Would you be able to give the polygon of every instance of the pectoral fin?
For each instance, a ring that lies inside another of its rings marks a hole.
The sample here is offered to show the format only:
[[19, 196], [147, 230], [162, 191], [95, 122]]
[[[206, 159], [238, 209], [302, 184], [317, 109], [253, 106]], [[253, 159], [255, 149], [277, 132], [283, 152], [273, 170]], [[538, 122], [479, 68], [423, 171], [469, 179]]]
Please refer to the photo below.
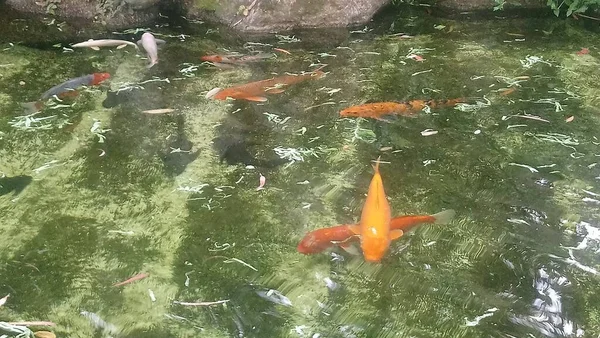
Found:
[[259, 102], [266, 102], [268, 99], [266, 97], [252, 96], [250, 97], [245, 97], [243, 98], [250, 101]]
[[160, 49], [161, 49], [164, 44], [166, 44], [166, 41], [164, 40], [159, 39], [155, 39], [156, 45], [157, 43], [157, 48]]
[[401, 237], [403, 237], [402, 236], [404, 232], [401, 230], [392, 230], [389, 235], [389, 239], [391, 240], [395, 240]]
[[126, 47], [127, 45], [128, 44], [124, 44], [117, 46], [116, 50], [117, 49], [121, 49]]
[[359, 235], [361, 234], [360, 227], [361, 226], [355, 225], [351, 225], [353, 226], [349, 226], [349, 230], [353, 232], [354, 234]]
[[286, 90], [284, 89], [279, 88], [275, 88], [273, 89], [267, 90], [268, 93], [273, 94], [277, 94], [282, 93]]
[[100, 49], [100, 48], [96, 46], [94, 46], [90, 47], [90, 48], [96, 51], [99, 51]]

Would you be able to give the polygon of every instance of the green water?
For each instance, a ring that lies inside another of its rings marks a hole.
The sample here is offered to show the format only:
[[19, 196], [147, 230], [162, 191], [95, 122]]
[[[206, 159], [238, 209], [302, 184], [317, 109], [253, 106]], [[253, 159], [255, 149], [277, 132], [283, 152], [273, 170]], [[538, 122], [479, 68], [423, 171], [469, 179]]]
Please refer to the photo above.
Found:
[[[576, 337], [597, 337], [600, 333], [599, 219], [600, 169], [599, 38], [590, 23], [546, 18], [440, 18], [416, 9], [375, 19], [366, 29], [296, 33], [297, 43], [272, 35], [264, 39], [232, 36], [200, 22], [152, 29], [168, 42], [159, 52], [160, 63], [149, 70], [133, 49], [62, 50], [71, 43], [87, 39], [66, 34], [75, 30], [49, 22], [45, 27], [11, 17], [0, 32], [0, 171], [7, 176], [30, 175], [34, 180], [20, 193], [0, 196], [0, 296], [11, 295], [0, 311], [0, 322], [52, 320], [57, 337]], [[381, 264], [372, 264], [339, 250], [308, 256], [297, 253], [296, 245], [308, 230], [357, 222], [372, 174], [371, 162], [381, 155], [383, 181], [394, 215], [432, 214], [448, 208], [456, 210], [457, 216], [449, 225], [423, 225], [394, 242]], [[433, 109], [414, 118], [400, 117], [390, 122], [338, 118], [340, 109], [369, 101], [454, 98], [467, 96], [469, 106]], [[209, 90], [317, 68], [326, 63], [327, 77], [292, 86], [285, 93], [268, 96], [268, 103], [208, 100], [204, 95]], [[20, 103], [33, 101], [49, 88], [68, 79], [94, 72], [109, 72], [113, 77], [104, 86], [83, 90], [79, 96], [45, 109], [26, 128]], [[211, 142], [216, 138], [247, 140], [251, 154], [259, 159], [277, 159], [276, 147], [306, 150], [301, 160], [270, 168], [225, 164]], [[200, 55], [269, 49], [275, 47], [290, 51], [274, 60], [226, 71], [201, 64]], [[114, 108], [102, 107], [107, 92], [147, 81]], [[93, 312], [114, 329], [97, 328], [81, 311]], [[111, 286], [143, 271], [149, 277], [121, 287]], [[223, 304], [195, 307], [173, 303], [229, 300]], [[142, 109], [175, 108], [175, 114], [146, 115]], [[261, 297], [271, 289], [288, 298], [278, 303]], [[169, 154], [183, 139], [194, 144], [190, 151]], [[499, 91], [512, 79], [517, 91], [504, 97]], [[141, 33], [93, 37], [140, 39]], [[412, 48], [425, 59], [422, 63], [406, 57]], [[265, 189], [256, 191], [260, 174], [266, 177]], [[547, 121], [509, 116], [527, 113]], [[428, 128], [439, 132], [427, 137], [420, 133]], [[410, 35], [410, 39], [397, 38], [400, 32]], [[585, 46], [590, 54], [575, 54]]]

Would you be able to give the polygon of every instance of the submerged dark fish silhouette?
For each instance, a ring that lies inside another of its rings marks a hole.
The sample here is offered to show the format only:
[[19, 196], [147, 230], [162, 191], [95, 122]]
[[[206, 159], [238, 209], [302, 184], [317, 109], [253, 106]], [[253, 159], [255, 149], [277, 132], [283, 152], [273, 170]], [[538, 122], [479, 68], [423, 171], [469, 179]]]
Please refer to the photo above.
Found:
[[275, 158], [267, 160], [258, 159], [251, 154], [248, 149], [249, 146], [256, 144], [255, 142], [249, 142], [239, 138], [222, 136], [214, 139], [213, 140], [214, 147], [219, 154], [220, 164], [224, 161], [230, 165], [242, 164], [247, 165], [252, 165], [257, 167], [272, 168], [287, 162], [288, 161], [280, 158]]
[[9, 192], [14, 192], [13, 196], [17, 195], [24, 190], [26, 186], [30, 184], [33, 178], [31, 176], [23, 175], [11, 177], [4, 177], [0, 178], [0, 196], [2, 196], [11, 193]]

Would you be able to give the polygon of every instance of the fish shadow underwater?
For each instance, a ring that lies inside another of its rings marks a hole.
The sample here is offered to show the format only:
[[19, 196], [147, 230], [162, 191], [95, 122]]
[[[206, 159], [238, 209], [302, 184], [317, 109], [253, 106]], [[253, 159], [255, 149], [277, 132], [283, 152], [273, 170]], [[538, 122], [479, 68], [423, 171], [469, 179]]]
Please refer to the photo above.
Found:
[[31, 176], [23, 175], [11, 177], [4, 177], [0, 178], [0, 196], [6, 195], [12, 192], [14, 197], [19, 194], [31, 183], [33, 179]]
[[257, 145], [260, 143], [248, 141], [240, 137], [224, 136], [219, 136], [213, 140], [213, 147], [219, 155], [219, 160], [221, 164], [225, 162], [229, 165], [238, 165], [236, 164], [251, 165], [257, 167], [270, 168], [274, 168], [287, 162], [287, 160], [281, 158], [275, 157], [268, 159], [261, 159], [257, 158], [251, 153], [249, 149], [252, 146]]

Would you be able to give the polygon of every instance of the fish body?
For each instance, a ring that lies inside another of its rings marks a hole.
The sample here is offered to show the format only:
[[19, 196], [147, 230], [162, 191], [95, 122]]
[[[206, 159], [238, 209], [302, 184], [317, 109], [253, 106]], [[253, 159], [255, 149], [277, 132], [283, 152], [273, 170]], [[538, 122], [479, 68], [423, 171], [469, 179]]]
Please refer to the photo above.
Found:
[[76, 48], [83, 48], [88, 47], [95, 50], [99, 50], [101, 46], [102, 47], [112, 47], [117, 46], [117, 50], [125, 47], [128, 45], [132, 46], [138, 49], [138, 45], [132, 42], [123, 40], [104, 39], [98, 40], [89, 39], [88, 41], [83, 42], [72, 45], [71, 47]]
[[124, 281], [113, 284], [114, 287], [122, 286], [145, 278], [149, 276], [149, 274], [145, 273], [140, 273]]
[[202, 56], [201, 59], [203, 61], [207, 61], [212, 62], [216, 64], [223, 64], [244, 65], [248, 63], [258, 62], [266, 60], [272, 58], [274, 54], [268, 53], [258, 53], [260, 54], [239, 56], [231, 55], [210, 55]]
[[308, 80], [321, 78], [324, 74], [324, 72], [319, 70], [301, 75], [287, 75], [249, 83], [224, 89], [215, 94], [212, 98], [219, 100], [226, 100], [228, 97], [234, 99], [241, 99], [258, 102], [264, 102], [268, 100], [264, 95], [268, 93], [273, 94], [282, 93], [287, 86]]
[[[358, 224], [354, 225], [340, 225], [316, 230], [308, 233], [301, 241], [297, 248], [300, 253], [307, 254], [316, 254], [341, 243], [342, 245], [349, 244], [359, 239], [351, 229], [352, 226], [361, 226]], [[450, 222], [455, 215], [454, 210], [449, 209], [432, 215], [408, 215], [392, 218], [390, 222], [390, 231], [397, 230], [402, 230], [404, 234], [417, 226], [424, 223], [437, 224], [446, 224]]]
[[403, 234], [402, 230], [394, 230], [390, 233], [391, 210], [385, 193], [382, 179], [379, 170], [379, 159], [374, 167], [375, 172], [369, 186], [366, 200], [363, 207], [360, 222], [358, 226], [351, 226], [350, 230], [360, 237], [361, 247], [365, 260], [371, 262], [379, 262], [386, 252], [392, 239], [399, 238]]
[[55, 95], [59, 96], [64, 95], [77, 89], [82, 86], [93, 86], [98, 85], [104, 81], [110, 78], [110, 73], [94, 73], [91, 74], [75, 78], [68, 80], [47, 90], [40, 98], [41, 100], [45, 100]]
[[141, 39], [137, 43], [137, 45], [142, 47], [146, 52], [150, 62], [147, 68], [151, 68], [153, 66], [158, 63], [158, 44], [162, 44], [167, 43], [163, 40], [157, 39], [151, 33], [147, 32], [142, 35]]
[[56, 95], [59, 98], [73, 97], [78, 95], [80, 93], [76, 90], [83, 86], [93, 86], [101, 84], [104, 81], [110, 78], [110, 73], [94, 73], [91, 74], [71, 79], [55, 86], [43, 93], [38, 101], [23, 103], [21, 105], [26, 112], [33, 113], [42, 109], [44, 101]]
[[427, 106], [431, 108], [445, 107], [449, 107], [465, 101], [463, 98], [457, 98], [459, 99], [441, 100], [414, 100], [402, 102], [383, 102], [369, 103], [350, 107], [340, 111], [340, 117], [356, 117], [371, 118], [381, 120], [386, 116], [391, 115], [398, 115], [412, 117], [414, 116]]
[[338, 243], [334, 242], [351, 242], [353, 238], [358, 239], [354, 232], [350, 229], [350, 225], [340, 225], [331, 227], [314, 230], [305, 235], [297, 247], [297, 251], [303, 254], [312, 254], [321, 252]]

